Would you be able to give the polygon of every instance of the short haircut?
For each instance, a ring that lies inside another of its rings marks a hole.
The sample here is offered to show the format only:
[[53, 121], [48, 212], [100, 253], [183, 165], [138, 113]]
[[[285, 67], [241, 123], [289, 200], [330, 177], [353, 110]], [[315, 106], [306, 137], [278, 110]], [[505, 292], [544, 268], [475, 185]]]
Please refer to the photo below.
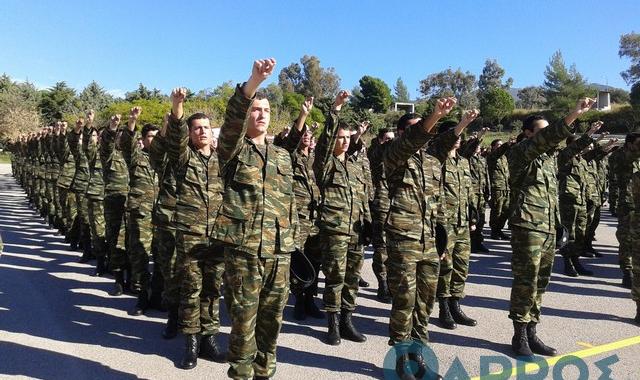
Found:
[[209, 119], [209, 118], [206, 114], [199, 112], [191, 115], [187, 120], [187, 124], [190, 130], [192, 126], [194, 121], [196, 120], [205, 119]]
[[390, 128], [383, 128], [379, 130], [377, 136], [379, 139], [383, 137], [386, 133], [393, 132]]
[[446, 120], [442, 122], [441, 122], [438, 127], [438, 133], [443, 133], [455, 128], [458, 124], [459, 123], [453, 120]]
[[496, 144], [502, 141], [502, 139], [496, 139], [492, 141], [490, 145], [491, 145], [492, 148], [494, 148]]
[[533, 132], [534, 126], [536, 122], [541, 120], [545, 120], [547, 119], [543, 116], [538, 114], [536, 115], [532, 115], [526, 118], [523, 123], [522, 127], [522, 131], [529, 130]]
[[419, 114], [413, 113], [407, 113], [403, 115], [402, 115], [398, 121], [397, 124], [397, 130], [402, 130], [406, 129], [407, 126], [409, 126], [409, 121], [413, 119], [420, 118]]
[[148, 123], [144, 125], [141, 131], [141, 136], [144, 138], [146, 138], [149, 132], [158, 131], [159, 129], [156, 125], [149, 123]]
[[625, 138], [625, 144], [631, 144], [635, 143], [636, 139], [640, 138], [640, 132], [633, 132], [628, 134], [627, 134]]

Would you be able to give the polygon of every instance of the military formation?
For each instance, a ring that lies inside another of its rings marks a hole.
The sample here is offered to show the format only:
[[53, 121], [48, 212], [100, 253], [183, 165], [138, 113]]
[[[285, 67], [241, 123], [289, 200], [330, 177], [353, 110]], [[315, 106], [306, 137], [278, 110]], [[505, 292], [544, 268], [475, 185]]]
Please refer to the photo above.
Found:
[[[188, 90], [175, 88], [162, 126], [137, 124], [143, 109], [134, 106], [124, 123], [121, 115], [113, 115], [104, 126], [97, 126], [91, 109], [71, 127], [61, 121], [9, 143], [14, 176], [27, 193], [33, 208], [64, 236], [71, 250], [82, 250], [81, 262], [95, 261], [95, 275], [114, 277], [112, 296], [138, 295], [129, 313], [140, 316], [152, 308], [168, 313], [162, 336], [168, 340], [183, 334], [185, 351], [180, 364], [183, 369], [195, 368], [198, 358], [229, 364], [228, 377], [235, 379], [265, 379], [275, 376], [277, 341], [290, 292], [295, 298], [293, 317], [301, 322], [308, 317], [327, 320], [326, 344], [337, 345], [344, 339], [360, 343], [367, 340], [351, 319], [356, 307], [366, 246], [372, 245], [378, 300], [390, 306], [389, 345], [429, 341], [428, 323], [437, 300], [440, 326], [448, 329], [479, 324], [462, 309], [472, 253], [488, 253], [483, 234], [487, 204], [491, 239], [511, 241], [513, 278], [509, 314], [515, 328], [511, 346], [517, 356], [556, 355], [556, 350], [544, 344], [537, 333], [543, 295], [549, 283], [555, 254], [561, 254], [567, 276], [593, 276], [580, 259], [601, 257], [592, 244], [605, 200], [618, 220], [619, 260], [623, 286], [630, 288], [639, 310], [635, 320], [640, 324], [640, 244], [634, 244], [634, 231], [640, 230], [640, 178], [640, 133], [629, 133], [621, 147], [613, 138], [606, 143], [592, 137], [603, 124], [581, 125], [575, 120], [593, 106], [593, 99], [581, 99], [565, 118], [552, 124], [539, 115], [527, 118], [519, 135], [507, 141], [495, 140], [483, 148], [484, 129], [465, 138], [467, 127], [480, 115], [477, 110], [465, 111], [458, 123], [449, 114], [458, 102], [455, 98], [437, 99], [430, 115], [404, 114], [393, 128], [380, 129], [370, 141], [365, 140], [370, 123], [349, 121], [340, 114], [350, 95], [341, 90], [326, 113], [324, 129], [305, 122], [314, 105], [314, 98], [306, 98], [292, 127], [272, 139], [268, 134], [271, 106], [258, 87], [271, 75], [276, 64], [274, 59], [255, 60], [249, 79], [235, 88], [216, 139], [208, 114], [185, 115], [183, 108]], [[232, 325], [226, 352], [215, 339], [220, 328], [220, 304], [222, 296]], [[401, 369], [413, 361], [432, 377], [439, 378], [418, 354], [399, 352]], [[317, 299], [319, 274], [325, 275], [322, 300]]]

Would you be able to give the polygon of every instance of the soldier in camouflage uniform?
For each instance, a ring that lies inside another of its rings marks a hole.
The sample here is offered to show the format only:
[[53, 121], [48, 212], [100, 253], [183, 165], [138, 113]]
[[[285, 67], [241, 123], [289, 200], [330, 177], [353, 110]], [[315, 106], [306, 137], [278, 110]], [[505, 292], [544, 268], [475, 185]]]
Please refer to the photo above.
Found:
[[[136, 123], [141, 111], [141, 107], [135, 107], [131, 109], [127, 127], [123, 132], [121, 139], [122, 153], [129, 170], [130, 186], [127, 202], [128, 222], [129, 253], [132, 279], [140, 283], [140, 291], [137, 302], [130, 314], [141, 315], [150, 306], [151, 294], [150, 284], [151, 276], [149, 269], [149, 260], [152, 255], [152, 239], [153, 235], [152, 220], [152, 210], [157, 194], [158, 187], [156, 174], [150, 163], [149, 156], [149, 147], [158, 131], [157, 127], [152, 124], [144, 124], [140, 136], [135, 132]], [[139, 148], [138, 139], [141, 135], [144, 147]]]
[[235, 379], [265, 379], [274, 376], [276, 369], [276, 353], [277, 339], [282, 323], [283, 310], [288, 297], [289, 287], [290, 252], [294, 251], [298, 224], [295, 196], [293, 192], [293, 174], [290, 155], [286, 150], [267, 143], [266, 137], [270, 119], [270, 107], [267, 99], [255, 97], [257, 88], [273, 71], [275, 59], [254, 61], [251, 77], [242, 85], [237, 86], [234, 94], [227, 105], [224, 123], [221, 128], [218, 143], [218, 156], [225, 187], [223, 202], [217, 215], [213, 231], [214, 238], [225, 243], [225, 300], [231, 321], [228, 360], [230, 364], [228, 376]]
[[499, 240], [509, 240], [509, 237], [502, 231], [509, 215], [510, 200], [509, 185], [509, 166], [507, 157], [509, 150], [513, 142], [504, 143], [498, 139], [491, 142], [491, 151], [487, 157], [487, 163], [491, 187], [490, 218], [491, 238]]
[[384, 145], [395, 138], [394, 131], [383, 127], [372, 141], [371, 145], [368, 151], [374, 194], [373, 200], [370, 205], [372, 220], [372, 234], [373, 256], [372, 268], [378, 282], [378, 286], [377, 297], [381, 302], [390, 303], [391, 301], [387, 279], [387, 269], [385, 263], [387, 259], [387, 249], [384, 228], [389, 210], [389, 203], [388, 188], [384, 166], [383, 157]]
[[535, 115], [528, 117], [523, 124], [523, 139], [511, 148], [509, 159], [510, 187], [513, 194], [513, 211], [510, 217], [512, 256], [512, 270], [514, 278], [511, 293], [509, 318], [513, 320], [514, 328], [514, 335], [512, 339], [512, 348], [516, 355], [530, 357], [535, 353], [541, 355], [556, 355], [556, 350], [545, 345], [537, 335], [536, 327], [540, 320], [542, 297], [549, 282], [555, 253], [555, 224], [558, 219], [558, 202], [555, 158], [546, 154], [572, 134], [571, 126], [577, 117], [591, 108], [595, 100], [587, 98], [579, 101], [572, 113], [551, 126], [542, 116]]
[[[413, 341], [427, 345], [429, 341], [427, 326], [436, 296], [440, 259], [435, 244], [435, 224], [446, 225], [442, 202], [443, 192], [441, 180], [441, 164], [436, 158], [426, 153], [424, 147], [435, 135], [430, 132], [439, 120], [447, 115], [456, 104], [455, 98], [438, 99], [433, 114], [421, 119], [414, 114], [403, 115], [398, 122], [399, 136], [385, 146], [383, 154], [387, 182], [389, 189], [390, 208], [385, 228], [388, 252], [387, 266], [390, 291], [393, 298], [389, 326], [390, 345]], [[409, 352], [401, 355], [402, 365], [409, 365]], [[424, 370], [428, 370], [423, 360], [416, 360]]]
[[483, 244], [484, 238], [482, 233], [485, 222], [485, 215], [486, 203], [490, 198], [490, 185], [486, 160], [481, 154], [481, 145], [482, 138], [487, 129], [483, 129], [478, 135], [471, 137], [460, 150], [460, 153], [463, 157], [468, 158], [471, 176], [472, 192], [469, 204], [470, 216], [470, 224], [476, 227], [470, 232], [471, 248], [471, 252], [489, 252], [489, 249]]
[[88, 215], [88, 205], [86, 196], [86, 192], [89, 184], [90, 175], [89, 164], [86, 156], [82, 151], [82, 146], [83, 140], [82, 129], [84, 125], [84, 119], [80, 118], [76, 122], [75, 128], [72, 132], [67, 134], [67, 140], [70, 151], [74, 158], [75, 162], [75, 172], [73, 181], [70, 189], [74, 194], [77, 211], [71, 230], [72, 235], [71, 240], [71, 249], [76, 249], [76, 244], [81, 243], [83, 247], [83, 255], [79, 261], [86, 262], [91, 258], [90, 254], [91, 236]]
[[59, 131], [54, 140], [54, 150], [60, 162], [60, 170], [58, 174], [57, 184], [58, 190], [59, 204], [62, 211], [61, 222], [62, 227], [61, 231], [65, 236], [65, 242], [70, 243], [70, 235], [73, 221], [77, 212], [72, 192], [70, 190], [75, 172], [75, 161], [70, 151], [67, 140], [67, 123], [62, 121]]
[[315, 304], [315, 298], [317, 294], [318, 276], [322, 259], [322, 253], [320, 247], [317, 227], [315, 223], [320, 192], [316, 184], [312, 168], [314, 156], [309, 149], [313, 131], [304, 123], [313, 106], [313, 96], [306, 99], [301, 106], [300, 114], [296, 120], [294, 126], [285, 137], [281, 139], [280, 144], [275, 143], [288, 151], [291, 156], [294, 182], [293, 189], [295, 195], [299, 226], [298, 233], [296, 237], [296, 246], [304, 249], [304, 253], [314, 266], [316, 278], [314, 282], [300, 293], [294, 293], [296, 300], [294, 308], [294, 318], [298, 320], [304, 320], [307, 315], [319, 319], [325, 316]]
[[631, 180], [632, 174], [640, 170], [640, 151], [636, 149], [636, 143], [639, 135], [637, 133], [627, 134], [624, 146], [619, 150], [621, 152], [616, 163], [616, 169], [617, 176], [616, 181], [618, 194], [617, 209], [618, 222], [616, 236], [619, 242], [619, 264], [623, 274], [623, 278], [622, 285], [631, 289], [633, 276], [632, 271], [632, 249], [637, 239], [634, 238], [634, 232], [631, 225], [635, 211], [631, 190]]
[[622, 158], [623, 154], [622, 149], [617, 149], [609, 156], [608, 163], [608, 174], [609, 204], [609, 209], [612, 216], [617, 217], [616, 208], [617, 210], [618, 194], [618, 188], [617, 181], [619, 170], [618, 166]]
[[[634, 320], [637, 325], [640, 325], [640, 245], [635, 243], [632, 247], [632, 269], [633, 273], [632, 280], [631, 295], [636, 304], [636, 315]], [[635, 171], [632, 176], [631, 183], [631, 188], [634, 206], [636, 209], [640, 210], [640, 171]], [[640, 233], [640, 216], [635, 212], [632, 217], [632, 231], [636, 234]], [[640, 134], [635, 134], [634, 140], [632, 143], [632, 149], [636, 152], [640, 152]]]
[[116, 147], [119, 134], [118, 127], [120, 120], [120, 115], [115, 115], [110, 118], [108, 127], [101, 132], [100, 157], [103, 169], [103, 174], [105, 186], [104, 211], [105, 215], [106, 237], [109, 260], [109, 267], [115, 279], [114, 290], [110, 293], [115, 296], [122, 295], [125, 290], [130, 290], [130, 284], [125, 285], [125, 271], [129, 271], [129, 264], [127, 255], [126, 228], [125, 214], [127, 194], [129, 190], [129, 172], [121, 151]]
[[324, 254], [322, 269], [325, 276], [325, 288], [323, 299], [328, 315], [328, 325], [327, 344], [338, 345], [343, 338], [362, 343], [367, 339], [353, 326], [351, 315], [355, 309], [361, 269], [364, 261], [362, 236], [366, 221], [370, 222], [369, 208], [362, 162], [348, 154], [351, 133], [347, 125], [338, 119], [338, 113], [349, 95], [346, 91], [341, 91], [336, 98], [332, 108], [326, 116], [325, 126], [316, 146], [313, 167], [320, 194], [319, 216], [316, 223], [319, 228]]

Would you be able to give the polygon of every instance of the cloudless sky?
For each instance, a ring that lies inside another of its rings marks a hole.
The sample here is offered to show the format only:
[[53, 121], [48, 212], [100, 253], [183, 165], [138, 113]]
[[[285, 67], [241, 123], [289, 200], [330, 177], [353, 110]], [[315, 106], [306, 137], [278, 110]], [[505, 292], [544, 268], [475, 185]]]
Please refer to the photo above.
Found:
[[80, 90], [93, 79], [113, 94], [121, 95], [136, 88], [140, 82], [168, 93], [172, 87], [185, 86], [195, 91], [213, 87], [227, 80], [242, 81], [248, 77], [253, 59], [273, 56], [279, 62], [272, 80], [276, 81], [279, 70], [307, 54], [319, 57], [322, 67], [333, 67], [342, 79], [342, 88], [352, 89], [363, 75], [379, 76], [392, 88], [397, 78], [402, 77], [413, 98], [418, 95], [419, 81], [430, 74], [448, 68], [467, 70], [478, 76], [487, 58], [497, 59], [518, 87], [542, 84], [545, 67], [555, 50], [561, 50], [567, 65], [574, 63], [588, 81], [629, 89], [619, 74], [630, 66], [629, 60], [618, 58], [620, 34], [640, 31], [640, 0], [610, 1], [535, 1], [478, 0], [438, 1], [296, 0], [174, 1], [91, 1], [0, 0], [0, 70], [17, 80], [29, 80], [39, 87], [48, 87], [61, 80]]

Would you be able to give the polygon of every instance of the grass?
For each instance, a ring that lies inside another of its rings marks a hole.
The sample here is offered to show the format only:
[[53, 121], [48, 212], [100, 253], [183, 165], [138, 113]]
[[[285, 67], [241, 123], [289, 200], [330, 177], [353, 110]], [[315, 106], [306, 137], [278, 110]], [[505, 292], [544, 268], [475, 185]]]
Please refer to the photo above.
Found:
[[0, 163], [10, 163], [10, 154], [3, 152], [1, 152], [0, 155]]

